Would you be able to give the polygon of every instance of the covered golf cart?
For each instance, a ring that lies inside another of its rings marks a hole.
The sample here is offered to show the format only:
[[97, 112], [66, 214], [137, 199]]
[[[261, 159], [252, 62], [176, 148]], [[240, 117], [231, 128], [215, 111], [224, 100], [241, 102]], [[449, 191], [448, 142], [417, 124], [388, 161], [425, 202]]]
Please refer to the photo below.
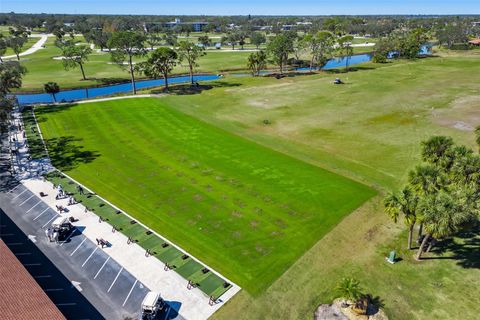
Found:
[[142, 313], [141, 320], [151, 320], [156, 319], [160, 312], [164, 309], [165, 305], [165, 303], [161, 297], [159, 293], [153, 292], [149, 292], [145, 297], [143, 301], [141, 306], [142, 308]]

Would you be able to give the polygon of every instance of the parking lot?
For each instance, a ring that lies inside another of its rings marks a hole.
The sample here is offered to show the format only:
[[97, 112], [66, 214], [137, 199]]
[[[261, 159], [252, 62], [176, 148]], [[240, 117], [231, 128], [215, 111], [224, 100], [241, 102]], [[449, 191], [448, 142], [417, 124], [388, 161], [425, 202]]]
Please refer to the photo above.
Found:
[[[135, 319], [139, 317], [141, 301], [150, 289], [145, 286], [108, 255], [108, 247], [102, 248], [81, 234], [83, 229], [80, 223], [67, 237], [65, 242], [58, 243], [50, 242], [44, 232], [59, 215], [56, 211], [47, 206], [41, 199], [32, 193], [22, 185], [12, 186], [7, 192], [0, 193], [0, 199], [2, 204], [0, 233], [5, 242], [53, 301], [68, 319], [122, 319], [130, 317]], [[169, 306], [158, 319], [181, 319], [175, 310], [180, 309], [176, 302], [166, 301]], [[68, 212], [61, 215], [68, 216]]]

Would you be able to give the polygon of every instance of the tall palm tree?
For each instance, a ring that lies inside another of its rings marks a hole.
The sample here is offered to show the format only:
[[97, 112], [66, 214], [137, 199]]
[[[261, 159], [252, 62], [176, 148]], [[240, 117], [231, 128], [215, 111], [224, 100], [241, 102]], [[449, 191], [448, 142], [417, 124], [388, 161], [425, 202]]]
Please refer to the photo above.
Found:
[[[416, 167], [415, 170], [410, 171], [409, 176], [409, 183], [412, 188], [417, 194], [418, 197], [424, 197], [437, 191], [440, 187], [442, 178], [440, 178], [441, 174], [439, 170], [435, 167], [431, 165], [422, 165]], [[416, 219], [419, 224], [418, 234], [417, 239], [421, 238], [423, 231], [423, 219], [421, 214], [417, 212]]]
[[459, 230], [460, 226], [471, 218], [471, 212], [462, 207], [461, 202], [453, 198], [452, 195], [444, 191], [437, 192], [439, 193], [429, 195], [423, 198], [419, 205], [419, 211], [421, 211], [423, 215], [424, 228], [426, 232], [426, 234], [421, 244], [415, 259], [420, 260], [423, 252], [424, 252], [428, 242], [432, 240], [432, 237], [437, 238], [441, 238], [451, 236]]
[[451, 147], [454, 146], [453, 140], [451, 137], [441, 136], [434, 136], [429, 139], [421, 143], [422, 147], [422, 159], [426, 162], [433, 164], [438, 164], [446, 154]]
[[49, 82], [45, 84], [44, 83], [44, 88], [45, 92], [51, 94], [53, 98], [54, 102], [56, 102], [56, 98], [55, 94], [57, 94], [60, 90], [59, 85], [55, 82]]
[[408, 226], [409, 230], [408, 241], [408, 250], [412, 249], [412, 243], [414, 227], [417, 221], [417, 217], [416, 212], [418, 201], [418, 197], [415, 193], [411, 188], [407, 186], [401, 192], [397, 194], [393, 193], [389, 194], [384, 200], [385, 211], [396, 224], [400, 214], [403, 214], [404, 219], [404, 223]]

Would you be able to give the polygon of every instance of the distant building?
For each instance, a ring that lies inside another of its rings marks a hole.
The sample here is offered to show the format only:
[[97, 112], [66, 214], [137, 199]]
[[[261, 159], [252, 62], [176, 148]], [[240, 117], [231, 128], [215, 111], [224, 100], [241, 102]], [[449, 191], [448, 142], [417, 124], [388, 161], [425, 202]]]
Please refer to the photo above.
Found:
[[287, 31], [291, 30], [295, 28], [295, 25], [283, 25], [282, 28], [282, 30]]
[[480, 27], [480, 21], [476, 22], [472, 22], [472, 26], [476, 27]]
[[171, 29], [181, 25], [191, 25], [194, 32], [199, 32], [203, 31], [205, 27], [210, 23], [206, 22], [182, 22], [179, 18], [175, 18], [174, 21], [159, 23], [154, 22], [150, 23], [145, 23], [145, 28], [148, 29], [153, 26], [156, 25], [160, 25], [163, 27]]

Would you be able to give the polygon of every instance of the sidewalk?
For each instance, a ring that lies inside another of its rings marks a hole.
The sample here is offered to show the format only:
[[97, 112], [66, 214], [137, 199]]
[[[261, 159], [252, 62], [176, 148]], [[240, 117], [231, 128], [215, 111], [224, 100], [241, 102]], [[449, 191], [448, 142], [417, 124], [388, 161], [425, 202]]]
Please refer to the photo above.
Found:
[[[55, 200], [56, 191], [51, 183], [43, 179], [40, 175], [53, 168], [47, 159], [36, 161], [29, 160], [28, 150], [26, 146], [22, 131], [17, 129], [20, 122], [20, 112], [14, 112], [16, 130], [11, 131], [11, 145], [18, 147], [18, 155], [12, 159], [13, 167], [18, 178], [27, 188], [37, 195], [42, 192], [48, 195], [40, 199], [54, 209], [59, 205], [68, 208], [69, 212], [62, 214], [68, 217], [75, 217], [74, 225], [81, 230], [83, 234], [94, 242], [101, 237], [106, 240], [112, 245], [103, 249], [108, 254], [140, 281], [146, 285], [150, 290], [160, 292], [164, 300], [180, 302], [181, 306], [178, 312], [183, 317], [187, 319], [207, 319], [227, 301], [240, 291], [240, 287], [234, 284], [213, 306], [209, 304], [209, 297], [197, 288], [187, 290], [187, 280], [182, 277], [172, 270], [164, 271], [164, 264], [154, 256], [146, 257], [145, 250], [136, 244], [127, 244], [128, 238], [119, 232], [112, 232], [112, 226], [105, 222], [100, 222], [98, 216], [91, 212], [85, 210], [84, 206], [80, 204], [68, 206], [68, 199]], [[12, 143], [12, 137], [16, 140]]]

